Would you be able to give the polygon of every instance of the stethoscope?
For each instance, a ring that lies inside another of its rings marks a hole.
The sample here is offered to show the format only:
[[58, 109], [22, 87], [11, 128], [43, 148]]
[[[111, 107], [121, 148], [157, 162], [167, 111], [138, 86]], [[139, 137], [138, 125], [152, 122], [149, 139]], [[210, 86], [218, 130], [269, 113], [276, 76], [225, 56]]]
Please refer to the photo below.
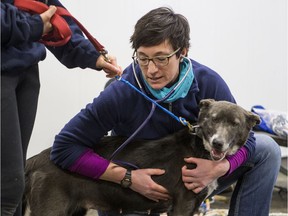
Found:
[[145, 92], [141, 84], [137, 75], [135, 67], [137, 64], [136, 60], [133, 60], [132, 65], [133, 74], [139, 87], [139, 89], [126, 80], [121, 76], [116, 76], [116, 80], [123, 82], [136, 91], [146, 99], [152, 103], [152, 106], [149, 114], [147, 117], [137, 129], [119, 148], [115, 150], [109, 159], [114, 161], [116, 163], [120, 163], [138, 169], [138, 167], [132, 164], [121, 162], [123, 161], [117, 161], [113, 160], [120, 151], [136, 136], [141, 129], [145, 126], [152, 116], [155, 110], [156, 106], [168, 114], [182, 124], [188, 127], [190, 131], [194, 131], [194, 129], [199, 126], [192, 126], [187, 120], [182, 117], [178, 117], [168, 110], [159, 104], [160, 102], [164, 102], [174, 93], [176, 89], [180, 87], [189, 73], [190, 71], [192, 74], [192, 64], [190, 59], [186, 57], [182, 56], [183, 60], [185, 58], [189, 63], [189, 64], [186, 71], [184, 75], [174, 88], [169, 91], [162, 99], [155, 100], [148, 96]]
[[[169, 92], [161, 99], [156, 100], [157, 103], [162, 102], [163, 102], [169, 98], [175, 91], [184, 81], [187, 76], [191, 70], [192, 66], [191, 60], [188, 58], [184, 56], [181, 56], [182, 59], [179, 61], [183, 61], [185, 58], [189, 63], [189, 65], [184, 75], [174, 88], [169, 91], [171, 92]], [[145, 95], [147, 95], [143, 89], [143, 88], [140, 82], [136, 72], [135, 65], [137, 65], [137, 59], [133, 60], [132, 65], [133, 74], [140, 89]], [[154, 100], [150, 98], [152, 101], [156, 101]]]

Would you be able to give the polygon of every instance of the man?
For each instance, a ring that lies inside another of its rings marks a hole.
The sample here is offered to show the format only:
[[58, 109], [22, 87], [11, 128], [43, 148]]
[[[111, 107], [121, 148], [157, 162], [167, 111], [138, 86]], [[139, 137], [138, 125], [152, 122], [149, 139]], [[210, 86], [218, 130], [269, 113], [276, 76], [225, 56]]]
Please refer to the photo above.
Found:
[[[27, 150], [33, 127], [37, 109], [39, 91], [40, 85], [38, 63], [46, 58], [46, 50], [44, 45], [38, 42], [42, 37], [52, 31], [53, 27], [50, 21], [57, 9], [55, 6], [63, 7], [58, 0], [45, 1], [50, 5], [49, 9], [41, 14], [30, 14], [15, 7], [13, 0], [2, 0], [1, 3], [1, 216], [22, 215], [21, 208], [21, 202], [25, 184], [24, 171]], [[100, 70], [103, 69], [109, 78], [122, 73], [118, 66], [115, 58], [111, 56], [111, 63], [106, 62], [99, 52], [97, 52], [93, 46], [83, 35], [75, 23], [70, 19], [66, 17], [66, 20], [72, 32], [71, 38], [65, 45], [58, 47], [46, 46], [58, 59], [62, 63], [69, 68], [80, 67]], [[15, 212], [17, 207], [19, 207], [16, 213]]]

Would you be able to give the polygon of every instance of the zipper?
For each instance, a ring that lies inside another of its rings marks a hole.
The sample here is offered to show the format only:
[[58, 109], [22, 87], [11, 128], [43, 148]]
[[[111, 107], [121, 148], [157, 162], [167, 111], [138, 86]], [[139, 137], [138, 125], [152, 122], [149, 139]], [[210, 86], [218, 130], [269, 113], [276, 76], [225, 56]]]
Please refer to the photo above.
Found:
[[170, 102], [169, 105], [169, 111], [172, 112], [173, 110], [172, 102]]
[[[173, 126], [175, 126], [174, 121], [175, 120], [171, 121], [170, 122], [170, 126], [172, 131], [175, 131], [175, 127]], [[169, 111], [172, 113], [173, 113], [173, 105], [171, 101], [168, 106]]]

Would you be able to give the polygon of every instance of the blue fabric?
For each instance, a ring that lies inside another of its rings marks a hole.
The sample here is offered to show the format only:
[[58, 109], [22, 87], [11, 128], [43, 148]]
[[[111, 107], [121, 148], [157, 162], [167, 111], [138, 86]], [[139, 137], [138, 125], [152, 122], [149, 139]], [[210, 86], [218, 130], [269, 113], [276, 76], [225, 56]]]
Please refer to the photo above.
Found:
[[[38, 14], [32, 15], [26, 12], [19, 10], [12, 4], [11, 0], [2, 0], [1, 3], [1, 71], [7, 71], [22, 70], [30, 67], [45, 59], [46, 57], [46, 50], [44, 45], [38, 42], [42, 35], [43, 27], [43, 22]], [[47, 47], [56, 57], [60, 62], [69, 68], [78, 67], [96, 69], [96, 59], [98, 58], [99, 54], [91, 43], [83, 37], [82, 33], [77, 26], [71, 19], [64, 17], [69, 25], [72, 32], [71, 40], [65, 45], [61, 47]], [[50, 0], [48, 5], [62, 6], [58, 0]]]
[[192, 63], [190, 65], [189, 61], [191, 61], [187, 58], [183, 58], [183, 60], [180, 65], [180, 75], [178, 81], [170, 87], [165, 87], [159, 90], [156, 90], [152, 88], [151, 87], [145, 79], [143, 79], [145, 83], [146, 86], [153, 95], [155, 97], [159, 100], [163, 99], [166, 96], [175, 88], [182, 79], [184, 79], [180, 86], [175, 89], [175, 91], [164, 101], [167, 103], [173, 102], [178, 99], [186, 97], [191, 86], [194, 78], [193, 67], [188, 68]]
[[[257, 125], [253, 128], [258, 131], [263, 131], [268, 133], [273, 134], [275, 135], [274, 131], [267, 125], [265, 121], [261, 116], [260, 114], [259, 116], [261, 120], [260, 124]], [[251, 110], [253, 112], [256, 114], [258, 114], [255, 109], [264, 109], [262, 110], [266, 109], [262, 106], [260, 105], [256, 105], [252, 107]]]

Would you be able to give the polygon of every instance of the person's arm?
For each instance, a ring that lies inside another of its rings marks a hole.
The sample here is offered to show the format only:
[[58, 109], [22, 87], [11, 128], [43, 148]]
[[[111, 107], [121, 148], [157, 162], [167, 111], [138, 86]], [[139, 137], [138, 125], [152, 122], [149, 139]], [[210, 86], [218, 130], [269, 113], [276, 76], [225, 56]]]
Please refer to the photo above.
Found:
[[[66, 124], [59, 134], [55, 136], [55, 139], [53, 144], [50, 159], [59, 166], [64, 169], [72, 169], [80, 172], [85, 172], [85, 169], [90, 170], [97, 170], [98, 174], [92, 173], [94, 174], [88, 177], [99, 177], [107, 167], [108, 163], [104, 158], [102, 158], [96, 154], [89, 154], [97, 145], [101, 138], [110, 130], [106, 129], [105, 125], [101, 124], [102, 121], [107, 121], [102, 117], [109, 116], [109, 113], [106, 113], [104, 108], [100, 111], [94, 109], [93, 104], [88, 104], [86, 108], [82, 110]], [[95, 162], [96, 159], [98, 163], [90, 163], [89, 161]], [[107, 112], [109, 112], [110, 108], [107, 108]], [[99, 113], [104, 113], [106, 114], [101, 114]], [[91, 159], [92, 155], [94, 157]]]
[[25, 43], [31, 42], [35, 42], [39, 41], [42, 36], [43, 32], [43, 23], [41, 18], [39, 14], [32, 15], [18, 10], [14, 5], [6, 3], [1, 3], [1, 45], [6, 47], [18, 45]]
[[[130, 111], [122, 101], [128, 100], [125, 98], [131, 98], [131, 94], [127, 89], [128, 87], [117, 81], [100, 93], [98, 97], [94, 98], [93, 102], [89, 104], [71, 119], [55, 137], [50, 157], [53, 162], [62, 168], [67, 170], [68, 169], [95, 179], [99, 178], [108, 167], [109, 161], [93, 152], [93, 150], [97, 148], [101, 139], [110, 131], [116, 128], [121, 122], [125, 122], [126, 116], [128, 116]], [[131, 103], [134, 103], [132, 98]]]
[[[130, 91], [129, 87], [121, 82], [115, 81], [106, 88], [94, 101], [68, 122], [58, 135], [55, 138], [51, 153], [50, 158], [55, 164], [63, 169], [69, 170], [88, 177], [95, 180], [103, 180], [113, 182], [119, 184], [126, 172], [125, 168], [117, 165], [95, 153], [92, 149], [96, 149], [100, 139], [110, 130], [120, 124], [125, 124], [126, 120], [131, 118], [131, 109], [134, 110], [135, 106], [138, 102], [130, 95], [140, 96]], [[138, 169], [132, 171], [132, 182], [131, 189], [154, 201], [167, 200], [169, 197], [168, 191], [162, 186], [153, 181], [152, 175], [162, 175], [166, 171], [159, 169]], [[130, 104], [127, 107], [127, 97]], [[126, 136], [124, 132], [121, 136]]]
[[[54, 55], [60, 62], [68, 68], [72, 68], [79, 67], [83, 69], [87, 68], [99, 70], [103, 69], [107, 73], [107, 77], [113, 77], [116, 75], [121, 75], [122, 69], [117, 65], [116, 58], [112, 56], [109, 56], [111, 63], [106, 62], [103, 57], [96, 49], [89, 40], [85, 38], [81, 30], [73, 20], [72, 18], [64, 16], [66, 17], [62, 17], [67, 21], [72, 33], [71, 39], [67, 42], [69, 43], [59, 47], [46, 46]], [[65, 7], [57, 0], [53, 0], [49, 1], [49, 5], [54, 5], [60, 7]]]
[[243, 164], [245, 163], [252, 153], [253, 152], [255, 151], [255, 139], [254, 134], [255, 133], [251, 132], [249, 133], [249, 137], [245, 145], [240, 148], [234, 155], [228, 156], [226, 158], [228, 161], [230, 165], [230, 167], [226, 174], [224, 175], [226, 176], [230, 175], [233, 172], [239, 167]]
[[[30, 44], [34, 42], [38, 42], [41, 38], [43, 34], [48, 33], [53, 28], [50, 22], [50, 20], [56, 10], [55, 6], [63, 7], [59, 1], [55, 0], [56, 1], [50, 1], [50, 6], [48, 10], [41, 14], [30, 14], [20, 10], [12, 4], [4, 3], [1, 2], [1, 47], [9, 47], [20, 46], [23, 44]], [[122, 74], [122, 69], [117, 64], [116, 57], [109, 55], [110, 62], [106, 62], [104, 59], [94, 47], [89, 40], [84, 37], [81, 31], [71, 18], [64, 17], [69, 25], [72, 32], [71, 40], [65, 45], [60, 47], [47, 47], [63, 65], [69, 68], [75, 68], [75, 67], [96, 69], [105, 71], [108, 77], [112, 77]]]

